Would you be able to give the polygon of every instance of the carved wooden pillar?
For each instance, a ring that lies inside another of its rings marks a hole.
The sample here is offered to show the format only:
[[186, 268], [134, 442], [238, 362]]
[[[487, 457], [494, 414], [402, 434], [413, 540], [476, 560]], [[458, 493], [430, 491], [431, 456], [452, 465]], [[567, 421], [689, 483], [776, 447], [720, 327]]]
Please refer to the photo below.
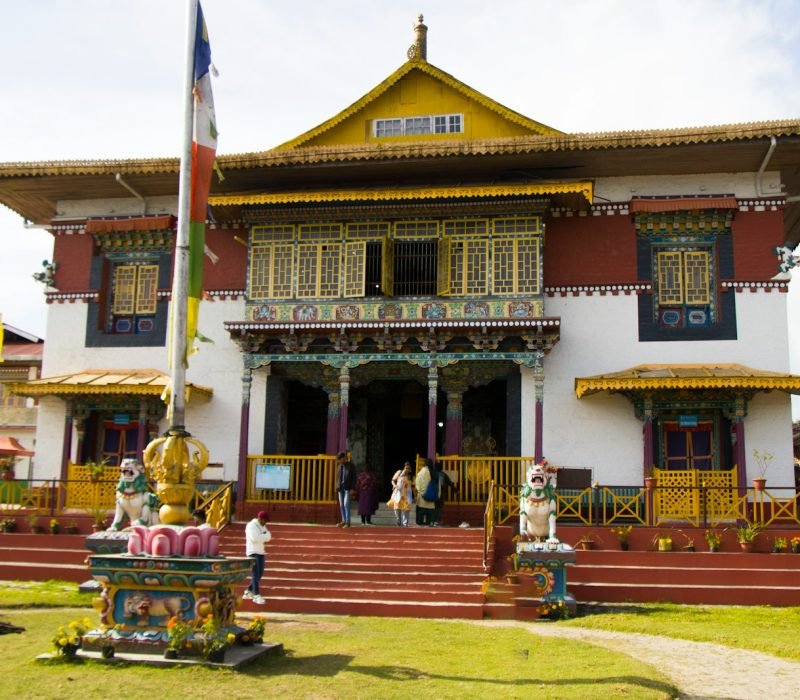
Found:
[[328, 404], [326, 434], [326, 453], [330, 455], [334, 455], [338, 453], [339, 437], [340, 411], [340, 393], [337, 386], [336, 390], [332, 389], [327, 389], [328, 399]]
[[448, 455], [460, 455], [462, 450], [463, 440], [463, 391], [448, 391], [447, 396], [446, 422], [445, 429], [445, 442], [444, 453]]
[[139, 461], [143, 461], [143, 452], [146, 446], [147, 432], [148, 412], [147, 399], [142, 399], [139, 404], [139, 408], [138, 423], [136, 441], [136, 456]]
[[74, 406], [72, 400], [66, 401], [66, 408], [64, 430], [62, 442], [62, 454], [60, 476], [60, 480], [66, 480], [68, 475], [68, 464], [71, 456], [73, 421], [73, 414]]
[[540, 357], [533, 368], [534, 374], [534, 392], [535, 396], [534, 415], [535, 424], [534, 429], [534, 457], [537, 462], [541, 462], [544, 454], [543, 445], [543, 409], [544, 387], [544, 375], [543, 362]]
[[337, 452], [342, 451], [346, 452], [348, 448], [347, 443], [349, 424], [349, 391], [350, 381], [349, 368], [345, 366], [340, 369], [339, 382], [340, 406], [338, 440]]
[[643, 431], [643, 476], [646, 477], [650, 475], [650, 470], [654, 465], [654, 447], [653, 424], [653, 402], [651, 397], [645, 397], [643, 407], [643, 416], [644, 420]]
[[237, 518], [242, 521], [245, 517], [244, 506], [247, 494], [247, 460], [249, 436], [250, 402], [252, 382], [252, 372], [251, 368], [245, 368], [242, 378], [242, 391], [241, 398], [237, 478], [237, 495], [236, 508]]
[[735, 397], [735, 414], [736, 448], [735, 452], [737, 468], [738, 493], [740, 497], [744, 496], [747, 491], [747, 469], [744, 419], [746, 415], [746, 402], [744, 396], [740, 394]]
[[436, 454], [437, 404], [438, 382], [438, 370], [435, 365], [428, 368], [428, 402], [429, 406], [428, 417], [427, 457], [432, 460], [435, 460]]

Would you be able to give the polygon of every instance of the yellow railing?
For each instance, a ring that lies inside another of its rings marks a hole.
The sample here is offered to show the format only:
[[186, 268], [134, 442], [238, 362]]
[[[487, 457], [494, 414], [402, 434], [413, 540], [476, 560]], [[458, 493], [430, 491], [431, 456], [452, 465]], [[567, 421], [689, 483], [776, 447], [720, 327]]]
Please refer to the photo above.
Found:
[[56, 509], [58, 501], [59, 485], [57, 481], [52, 480], [42, 481], [10, 480], [8, 481], [0, 481], [0, 512], [7, 514], [13, 514], [21, 510], [50, 511]]
[[[533, 457], [437, 456], [437, 460], [455, 483], [456, 492], [450, 497], [464, 505], [483, 505], [487, 502], [491, 482], [498, 484], [522, 484], [527, 467], [535, 462]], [[508, 508], [508, 504], [498, 500], [496, 506]], [[518, 491], [514, 499], [518, 500]], [[518, 513], [518, 502], [516, 506]]]
[[652, 496], [652, 523], [657, 525], [666, 521], [684, 520], [697, 526], [704, 517], [707, 522], [715, 523], [726, 520], [746, 518], [748, 497], [738, 495], [737, 470], [733, 469], [721, 471], [689, 470], [671, 470], [653, 469], [653, 475], [657, 480]]
[[109, 467], [101, 480], [92, 477], [92, 468], [82, 465], [68, 463], [64, 508], [91, 511], [102, 509], [110, 510], [114, 508], [117, 482], [119, 474], [118, 467]]
[[230, 523], [233, 506], [233, 485], [231, 481], [223, 484], [210, 493], [206, 490], [200, 490], [199, 485], [195, 485], [194, 510], [203, 512], [207, 523], [220, 531]]
[[[266, 501], [286, 503], [335, 503], [337, 499], [335, 481], [337, 464], [335, 456], [326, 455], [308, 456], [274, 455], [250, 455], [247, 459], [248, 467], [247, 471], [246, 500], [260, 502]], [[289, 466], [288, 488], [258, 488], [257, 475], [259, 465], [268, 465]]]
[[488, 566], [490, 558], [490, 548], [493, 535], [495, 510], [494, 505], [494, 495], [495, 491], [493, 482], [490, 482], [489, 495], [484, 513], [484, 531], [483, 554], [483, 563], [484, 567]]

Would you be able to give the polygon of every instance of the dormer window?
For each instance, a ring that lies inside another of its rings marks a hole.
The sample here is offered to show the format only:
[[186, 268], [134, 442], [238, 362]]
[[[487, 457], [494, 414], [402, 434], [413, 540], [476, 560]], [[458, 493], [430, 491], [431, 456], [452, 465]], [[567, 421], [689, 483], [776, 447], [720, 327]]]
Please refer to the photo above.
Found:
[[373, 123], [373, 133], [376, 138], [396, 136], [404, 136], [434, 134], [463, 133], [463, 126], [464, 122], [462, 114], [449, 114], [447, 115], [438, 115], [420, 116], [386, 119], [376, 119]]

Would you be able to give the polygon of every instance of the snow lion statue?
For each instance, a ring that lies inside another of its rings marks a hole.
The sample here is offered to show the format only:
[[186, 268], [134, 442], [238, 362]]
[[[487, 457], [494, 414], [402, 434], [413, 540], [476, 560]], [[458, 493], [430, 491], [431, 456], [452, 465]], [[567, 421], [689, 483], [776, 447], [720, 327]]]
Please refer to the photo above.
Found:
[[149, 491], [143, 465], [138, 459], [125, 458], [120, 465], [120, 476], [117, 486], [115, 517], [110, 529], [117, 531], [121, 529], [127, 515], [131, 525], [136, 524], [146, 526], [158, 524], [158, 501], [155, 495]]
[[555, 494], [557, 469], [544, 462], [529, 466], [526, 475], [526, 480], [520, 494], [520, 540], [545, 541], [549, 544], [559, 544], [556, 535], [556, 514], [557, 508]]

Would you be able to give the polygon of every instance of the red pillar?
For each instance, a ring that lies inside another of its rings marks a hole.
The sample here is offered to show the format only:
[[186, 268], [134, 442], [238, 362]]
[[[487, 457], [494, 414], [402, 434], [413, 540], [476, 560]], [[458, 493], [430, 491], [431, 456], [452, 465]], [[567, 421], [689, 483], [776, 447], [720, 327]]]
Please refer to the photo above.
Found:
[[340, 408], [339, 423], [338, 446], [336, 452], [348, 452], [348, 447], [347, 443], [349, 424], [349, 368], [343, 367], [340, 373]]
[[252, 370], [246, 368], [242, 378], [242, 401], [240, 411], [240, 422], [237, 479], [237, 492], [236, 511], [237, 519], [241, 520], [245, 519], [244, 507], [247, 495], [247, 460], [249, 437], [249, 426], [250, 402], [252, 379]]
[[431, 366], [428, 371], [428, 400], [429, 404], [428, 423], [427, 457], [435, 462], [436, 454], [437, 404], [438, 382], [438, 374], [436, 366]]

